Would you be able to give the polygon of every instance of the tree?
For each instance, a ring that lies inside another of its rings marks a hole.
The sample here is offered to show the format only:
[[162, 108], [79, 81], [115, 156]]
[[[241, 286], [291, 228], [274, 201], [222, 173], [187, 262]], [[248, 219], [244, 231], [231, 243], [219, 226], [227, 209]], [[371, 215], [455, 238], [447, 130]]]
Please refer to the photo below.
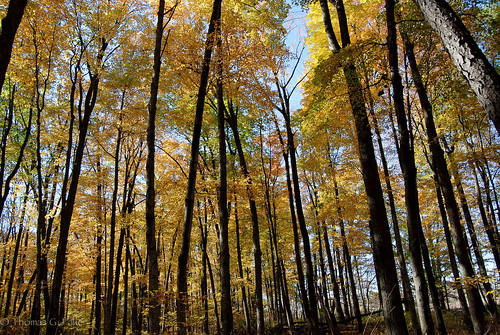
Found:
[[500, 134], [500, 76], [488, 60], [473, 38], [471, 34], [457, 14], [445, 0], [415, 0], [426, 20], [437, 33], [455, 65], [468, 82], [475, 95], [497, 130]]
[[16, 33], [23, 17], [25, 8], [27, 4], [28, 0], [10, 0], [6, 16], [2, 20], [0, 35], [0, 94], [2, 90], [11, 56], [13, 46]]
[[195, 117], [193, 133], [193, 138], [191, 144], [191, 155], [188, 176], [188, 181], [187, 192], [185, 200], [185, 207], [184, 224], [182, 236], [181, 252], [178, 258], [177, 289], [177, 325], [179, 330], [179, 334], [187, 334], [186, 314], [188, 306], [187, 301], [187, 267], [190, 245], [193, 215], [197, 168], [198, 164], [199, 145], [201, 132], [206, 91], [209, 77], [210, 63], [213, 47], [215, 28], [221, 17], [221, 0], [214, 0], [212, 13], [209, 24], [206, 41], [196, 105]]
[[[370, 212], [370, 220], [369, 224], [373, 247], [375, 267], [380, 288], [381, 298], [385, 318], [386, 330], [388, 334], [407, 334], [408, 330], [404, 321], [403, 312], [399, 292], [399, 288], [392, 248], [390, 233], [377, 164], [374, 151], [370, 126], [368, 119], [361, 85], [355, 65], [351, 61], [342, 66], [348, 89], [349, 100], [351, 105], [357, 134], [359, 154]], [[324, 25], [331, 52], [340, 52], [341, 48], [335, 36], [331, 22], [327, 0], [320, 0], [322, 12]], [[350, 39], [343, 1], [337, 1], [336, 5], [340, 26], [341, 41], [344, 48], [350, 44]]]

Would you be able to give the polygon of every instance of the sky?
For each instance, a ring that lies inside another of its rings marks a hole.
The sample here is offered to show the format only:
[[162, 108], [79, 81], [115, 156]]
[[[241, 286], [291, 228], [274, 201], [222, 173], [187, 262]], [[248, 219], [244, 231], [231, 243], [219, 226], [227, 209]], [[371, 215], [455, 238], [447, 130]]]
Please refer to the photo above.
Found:
[[[291, 4], [292, 8], [285, 24], [288, 31], [288, 34], [286, 40], [286, 44], [292, 52], [299, 53], [305, 44], [304, 41], [307, 34], [306, 23], [306, 12], [302, 10], [300, 6]], [[298, 66], [290, 85], [290, 89], [294, 87], [298, 80], [302, 78], [304, 74], [304, 63], [308, 57], [307, 47], [303, 52]], [[294, 92], [290, 100], [292, 112], [301, 108], [302, 91], [298, 88]], [[288, 66], [288, 76], [292, 72], [296, 62], [294, 59]]]

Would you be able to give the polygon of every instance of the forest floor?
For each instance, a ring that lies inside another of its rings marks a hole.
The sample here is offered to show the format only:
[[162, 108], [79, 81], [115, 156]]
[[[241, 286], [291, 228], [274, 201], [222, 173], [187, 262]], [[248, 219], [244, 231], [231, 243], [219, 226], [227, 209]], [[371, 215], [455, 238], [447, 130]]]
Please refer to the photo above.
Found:
[[[384, 320], [381, 316], [373, 316], [363, 317], [363, 332], [357, 332], [357, 326], [354, 320], [347, 323], [338, 323], [340, 333], [345, 335], [356, 334], [379, 335], [385, 334]], [[447, 328], [447, 333], [450, 335], [472, 335], [474, 334], [473, 330], [467, 327], [460, 312], [454, 311], [446, 311], [444, 314], [445, 323]], [[304, 322], [298, 322], [290, 333], [288, 327], [281, 325], [271, 328], [266, 331], [266, 334], [273, 335], [291, 334], [296, 335], [304, 335], [309, 334], [308, 325]], [[485, 334], [500, 335], [500, 321], [487, 316]], [[322, 324], [320, 335], [332, 334], [327, 324]], [[407, 325], [409, 325], [409, 333], [412, 334], [410, 322], [407, 315]]]

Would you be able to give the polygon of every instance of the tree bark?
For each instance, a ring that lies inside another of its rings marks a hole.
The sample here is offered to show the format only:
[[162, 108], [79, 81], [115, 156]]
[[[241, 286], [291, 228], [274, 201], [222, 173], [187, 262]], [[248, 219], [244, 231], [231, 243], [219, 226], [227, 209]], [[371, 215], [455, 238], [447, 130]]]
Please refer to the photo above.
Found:
[[5, 80], [5, 79], [8, 66], [10, 62], [14, 41], [16, 33], [23, 17], [25, 8], [27, 4], [27, 0], [10, 0], [6, 16], [2, 20], [0, 34], [0, 94]]
[[164, 19], [165, 11], [165, 0], [160, 0], [158, 6], [153, 65], [153, 74], [150, 89], [150, 96], [148, 106], [147, 141], [146, 176], [147, 189], [146, 194], [146, 238], [148, 265], [148, 291], [150, 292], [148, 304], [149, 334], [160, 334], [160, 305], [158, 300], [159, 278], [158, 255], [156, 240], [155, 201], [155, 128], [158, 88], [160, 78], [161, 66], [161, 60], [163, 48]]
[[[72, 166], [73, 168], [68, 192], [61, 211], [59, 238], [53, 277], [50, 306], [48, 316], [47, 335], [55, 335], [61, 320], [58, 309], [65, 265], [67, 246], [71, 221], [76, 198], [79, 179], [90, 118], [97, 100], [97, 96], [99, 80], [99, 73], [91, 73], [89, 86], [84, 103], [84, 110], [83, 117], [79, 126], [79, 132], [78, 141]], [[101, 40], [101, 46], [97, 57], [99, 66], [102, 61], [108, 43], [103, 37]]]
[[415, 163], [414, 151], [410, 141], [410, 132], [408, 128], [408, 122], [404, 105], [404, 95], [401, 77], [399, 73], [399, 66], [397, 44], [397, 38], [395, 18], [395, 0], [386, 0], [386, 14], [388, 33], [387, 39], [388, 51], [388, 58], [391, 75], [391, 80], [393, 91], [393, 100], [394, 108], [397, 119], [399, 140], [395, 138], [398, 143], [398, 157], [403, 175], [405, 191], [405, 201], [407, 216], [407, 223], [409, 239], [409, 249], [416, 294], [417, 309], [423, 334], [433, 334], [435, 330], [430, 307], [429, 294], [422, 261], [422, 254], [420, 246], [420, 236], [419, 232], [422, 230], [418, 197], [417, 178], [417, 171]]
[[[454, 246], [462, 276], [465, 280], [473, 280], [475, 276], [464, 235], [464, 231], [460, 219], [460, 215], [443, 150], [439, 143], [433, 117], [432, 107], [428, 98], [426, 91], [420, 78], [414, 57], [413, 59], [409, 58], [412, 74], [420, 101], [424, 117], [429, 147], [431, 155], [432, 165], [438, 177], [438, 181], [444, 196], [446, 209], [448, 214], [450, 228]], [[475, 333], [478, 335], [484, 332], [484, 322], [483, 306], [479, 292], [475, 283], [466, 283], [465, 288], [471, 319]], [[405, 40], [407, 50], [413, 49], [408, 39]]]
[[500, 131], [500, 76], [481, 50], [464, 24], [449, 4], [444, 0], [414, 0], [422, 12], [426, 20], [437, 33], [455, 65], [467, 81], [477, 98], [479, 102], [490, 118], [499, 133]]
[[[387, 334], [408, 334], [400, 297], [398, 281], [392, 247], [392, 243], [379, 174], [373, 146], [371, 130], [366, 111], [362, 87], [354, 64], [348, 62], [342, 67], [348, 88], [348, 94], [354, 118], [363, 178], [367, 196], [370, 215], [369, 224], [373, 250], [374, 262], [378, 280]], [[342, 0], [338, 0], [337, 5], [341, 34], [344, 47], [349, 44], [348, 24], [342, 24], [345, 15]], [[336, 39], [335, 35], [330, 35], [327, 30], [327, 39], [332, 40]], [[326, 26], [332, 23], [324, 22]], [[332, 50], [333, 53], [341, 50]]]
[[190, 166], [189, 167], [187, 193], [186, 191], [184, 222], [182, 237], [181, 250], [178, 259], [177, 286], [177, 323], [179, 335], [183, 335], [187, 334], [187, 322], [186, 315], [188, 307], [187, 296], [187, 264], [189, 255], [194, 206], [199, 147], [206, 93], [209, 75], [210, 63], [213, 47], [213, 42], [215, 27], [219, 21], [221, 16], [221, 8], [222, 0], [214, 0], [212, 13], [208, 29], [199, 87], [195, 115], [193, 135], [191, 146]]
[[500, 269], [500, 236], [498, 236], [497, 231], [490, 221], [486, 213], [480, 187], [478, 182], [477, 173], [473, 162], [469, 162], [469, 165], [473, 174], [476, 192], [476, 196], [479, 209], [481, 217], [491, 248], [494, 258], [497, 269]]
[[219, 164], [219, 176], [218, 199], [220, 234], [219, 238], [220, 250], [220, 274], [221, 296], [221, 323], [223, 335], [230, 335], [233, 330], [233, 321], [231, 297], [230, 272], [229, 230], [229, 220], [227, 190], [227, 162], [226, 145], [225, 122], [224, 123], [225, 107], [223, 94], [222, 73], [222, 44], [220, 23], [216, 26], [217, 59], [217, 69], [218, 75], [216, 81], [217, 112], [218, 130]]
[[228, 110], [229, 121], [234, 137], [242, 172], [246, 180], [246, 189], [249, 200], [249, 205], [251, 214], [252, 226], [252, 237], [254, 248], [255, 286], [256, 322], [257, 320], [256, 330], [256, 334], [260, 335], [264, 333], [265, 329], [264, 320], [263, 295], [262, 288], [262, 254], [260, 244], [260, 234], [257, 209], [254, 194], [251, 177], [247, 166], [239, 133], [237, 121], [237, 114], [232, 104], [230, 104]]
[[294, 136], [291, 125], [290, 97], [285, 87], [279, 84], [276, 77], [276, 83], [280, 94], [281, 106], [280, 111], [285, 121], [287, 137], [287, 152], [290, 158], [291, 178], [293, 189], [293, 194], [295, 202], [296, 217], [302, 238], [304, 253], [304, 257], [306, 265], [306, 273], [307, 289], [309, 305], [309, 319], [311, 330], [315, 335], [319, 330], [318, 306], [316, 294], [316, 288], [314, 270], [309, 235], [302, 206], [302, 203], [298, 173], [296, 153], [296, 146], [294, 142]]
[[363, 324], [360, 310], [359, 305], [359, 301], [356, 289], [352, 266], [351, 257], [347, 243], [343, 219], [341, 217], [340, 222], [340, 230], [341, 234], [343, 251], [346, 261], [346, 266], [350, 283], [350, 287], [352, 298], [353, 303], [354, 317], [356, 318], [357, 328], [358, 333], [363, 333]]

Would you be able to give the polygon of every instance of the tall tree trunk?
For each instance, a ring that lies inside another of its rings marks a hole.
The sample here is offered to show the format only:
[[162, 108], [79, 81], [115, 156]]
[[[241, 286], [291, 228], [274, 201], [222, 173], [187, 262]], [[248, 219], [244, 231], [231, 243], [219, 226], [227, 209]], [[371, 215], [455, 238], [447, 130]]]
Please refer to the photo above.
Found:
[[469, 165], [473, 174], [476, 192], [476, 195], [478, 206], [483, 224], [489, 241], [494, 258], [497, 269], [500, 269], [500, 236], [498, 236], [497, 231], [494, 226], [492, 226], [491, 222], [486, 213], [477, 176], [475, 165], [470, 161]]
[[[368, 97], [370, 109], [370, 113], [374, 126], [375, 133], [377, 138], [377, 142], [383, 169], [387, 195], [389, 201], [389, 205], [393, 227], [394, 238], [396, 246], [397, 256], [399, 264], [399, 268], [401, 273], [401, 278], [406, 309], [409, 312], [412, 323], [412, 331], [414, 335], [421, 335], [422, 332], [416, 310], [415, 303], [409, 278], [401, 237], [395, 202], [393, 189], [391, 183], [390, 175], [379, 125], [375, 115], [373, 98], [368, 91]], [[365, 79], [368, 85], [367, 75]]]
[[[244, 275], [242, 261], [241, 251], [240, 232], [239, 218], [238, 213], [237, 205], [238, 203], [236, 198], [235, 203], [234, 211], [236, 230], [236, 239], [237, 255], [239, 275], [241, 280], [244, 281]], [[241, 285], [242, 296], [245, 321], [246, 329], [247, 333], [249, 333], [251, 328], [250, 319], [250, 314], [246, 292], [246, 289], [244, 285]]]
[[96, 242], [97, 254], [95, 266], [95, 314], [95, 323], [93, 329], [93, 335], [100, 335], [101, 331], [101, 317], [102, 295], [101, 281], [102, 273], [102, 240], [103, 236], [102, 229], [102, 225], [104, 221], [103, 209], [104, 205], [103, 203], [102, 184], [103, 182], [101, 178], [101, 169], [100, 158], [98, 158], [97, 167], [98, 178], [99, 178], [97, 190], [97, 231]]
[[[407, 216], [407, 223], [409, 239], [409, 249], [416, 294], [417, 309], [423, 334], [434, 334], [434, 324], [431, 313], [429, 295], [422, 260], [422, 255], [420, 245], [420, 236], [419, 232], [422, 230], [419, 206], [417, 182], [417, 171], [415, 163], [414, 151], [410, 141], [410, 136], [404, 103], [404, 95], [401, 77], [399, 73], [399, 66], [397, 44], [397, 38], [395, 18], [395, 0], [386, 0], [386, 13], [388, 33], [387, 41], [388, 47], [388, 57], [391, 74], [391, 79], [393, 91], [393, 98], [394, 108], [397, 119], [399, 140], [398, 155], [401, 168], [403, 175], [405, 191], [405, 201]], [[398, 141], [397, 137], [394, 141]]]
[[350, 283], [350, 287], [352, 298], [354, 313], [354, 317], [356, 318], [357, 328], [358, 333], [363, 333], [363, 324], [360, 311], [359, 304], [358, 296], [356, 291], [356, 287], [354, 278], [352, 266], [351, 257], [347, 243], [343, 219], [341, 217], [340, 222], [340, 230], [341, 234], [343, 251], [346, 261], [346, 266], [348, 273]]
[[[2, 214], [6, 200], [9, 195], [12, 181], [21, 166], [24, 156], [24, 152], [30, 138], [33, 115], [33, 108], [30, 107], [28, 123], [26, 126], [24, 138], [15, 160], [10, 159], [15, 163], [12, 170], [7, 174], [6, 168], [7, 158], [6, 156], [8, 148], [8, 138], [12, 136], [11, 132], [14, 116], [14, 100], [16, 89], [15, 85], [12, 89], [12, 93], [9, 94], [9, 99], [8, 110], [5, 117], [3, 127], [0, 145], [0, 211], [0, 215]], [[45, 80], [44, 94], [47, 89], [47, 85]], [[38, 83], [38, 67], [36, 73]], [[37, 103], [37, 109], [41, 109]], [[40, 95], [38, 91], [37, 98]], [[5, 174], [7, 175], [4, 181]]]
[[[348, 61], [343, 67], [344, 74], [348, 88], [348, 94], [353, 114], [357, 136], [362, 173], [368, 201], [370, 216], [369, 226], [373, 249], [375, 267], [380, 290], [383, 311], [387, 334], [408, 334], [402, 307], [390, 232], [378, 169], [374, 151], [370, 126], [367, 115], [362, 88], [355, 65]], [[348, 27], [344, 8], [342, 0], [338, 0], [336, 4], [339, 21], [343, 47], [350, 44]], [[324, 20], [325, 30], [330, 44], [335, 46], [331, 52], [339, 52], [340, 48], [333, 31], [330, 21]], [[320, 0], [321, 8], [325, 19], [328, 8], [326, 0]]]
[[[121, 113], [120, 115], [120, 123], [117, 135], [117, 138], [115, 146], [114, 159], [114, 170], [113, 189], [111, 203], [110, 234], [109, 261], [108, 266], [108, 272], [106, 292], [106, 304], [104, 312], [104, 335], [114, 334], [116, 322], [116, 304], [114, 304], [113, 283], [113, 279], [115, 256], [115, 237], [117, 209], [117, 200], [119, 184], [119, 172], [121, 149], [122, 134], [121, 127]], [[116, 260], [118, 270], [120, 265], [120, 260], [117, 256]], [[116, 253], [121, 255], [121, 248], [118, 246], [119, 251]], [[115, 283], [118, 284], [119, 278], [115, 279]], [[113, 308], [114, 310], [114, 318], [113, 315]]]
[[465, 318], [465, 322], [467, 326], [471, 326], [472, 323], [466, 297], [461, 282], [456, 278], [460, 278], [456, 257], [453, 246], [453, 243], [449, 227], [446, 210], [443, 199], [441, 189], [439, 186], [438, 178], [436, 174], [434, 174], [434, 178], [436, 190], [436, 196], [438, 200], [438, 204], [440, 212], [442, 219], [444, 231], [450, 262], [453, 277], [455, 281], [454, 287], [457, 291], [458, 296]]
[[[428, 98], [424, 87], [414, 58], [409, 57], [412, 74], [420, 101], [424, 117], [429, 147], [431, 155], [432, 165], [435, 169], [442, 192], [444, 196], [446, 209], [448, 214], [452, 237], [462, 276], [463, 277], [473, 279], [475, 275], [469, 255], [467, 245], [464, 236], [464, 231], [460, 219], [460, 215], [443, 150], [440, 145], [433, 118], [432, 107]], [[473, 325], [474, 331], [477, 335], [482, 334], [484, 330], [484, 322], [483, 307], [480, 295], [476, 286], [468, 284], [465, 288], [471, 319]], [[406, 38], [406, 47], [408, 51], [413, 47]]]
[[230, 124], [233, 134], [242, 172], [246, 180], [246, 189], [249, 200], [249, 205], [251, 214], [252, 226], [252, 236], [254, 248], [255, 285], [256, 322], [257, 321], [256, 335], [264, 334], [265, 329], [264, 320], [263, 295], [262, 290], [262, 255], [260, 245], [260, 234], [257, 209], [253, 190], [252, 181], [246, 162], [240, 137], [237, 121], [237, 114], [231, 102], [228, 109], [229, 124]]
[[276, 117], [274, 117], [275, 124], [278, 134], [282, 150], [283, 157], [285, 164], [285, 170], [289, 204], [294, 240], [294, 247], [295, 259], [300, 295], [302, 301], [304, 314], [312, 327], [312, 323], [309, 302], [305, 285], [305, 280], [302, 265], [300, 244], [298, 231], [297, 220], [295, 212], [294, 197], [290, 172], [290, 166], [289, 161], [288, 148], [285, 144], [277, 123]]
[[[22, 209], [19, 217], [20, 221], [13, 255], [12, 256], [12, 261], [8, 283], [7, 288], [5, 305], [4, 306], [4, 318], [7, 318], [9, 314], [10, 305], [15, 278], [17, 262], [18, 260], [20, 247], [22, 243], [22, 238], [24, 231], [24, 220], [25, 216], [26, 208], [29, 192], [29, 185], [27, 185], [23, 200]], [[15, 307], [13, 305], [13, 310]]]
[[218, 73], [216, 83], [217, 109], [218, 131], [219, 161], [219, 184], [218, 191], [220, 235], [219, 237], [220, 251], [220, 274], [221, 296], [221, 317], [222, 335], [230, 335], [233, 330], [233, 320], [231, 299], [230, 270], [229, 231], [229, 220], [227, 190], [227, 167], [226, 140], [224, 116], [225, 109], [222, 80], [222, 51], [221, 28], [219, 23], [216, 27], [217, 51], [217, 71]]
[[335, 273], [335, 269], [333, 260], [332, 253], [333, 252], [331, 248], [326, 225], [323, 225], [323, 237], [330, 273], [333, 288], [333, 292], [335, 304], [335, 309], [339, 317], [340, 322], [345, 319], [345, 317], [342, 306], [340, 298], [340, 292], [339, 287]]
[[[61, 318], [58, 310], [61, 290], [66, 259], [67, 246], [69, 234], [69, 230], [73, 213], [83, 157], [89, 122], [97, 99], [98, 86], [99, 82], [99, 73], [91, 73], [89, 86], [84, 103], [84, 110], [83, 117], [79, 125], [79, 132], [78, 141], [72, 166], [72, 171], [71, 180], [66, 198], [61, 209], [61, 215], [59, 233], [59, 239], [53, 276], [50, 306], [48, 314], [48, 319], [52, 321], [47, 324], [47, 335], [55, 335]], [[100, 67], [108, 43], [105, 38], [101, 38], [101, 46], [97, 58]]]
[[[486, 278], [488, 275], [484, 259], [482, 254], [474, 225], [461, 180], [460, 175], [453, 156], [453, 152], [447, 148], [448, 155], [450, 159], [450, 167], [455, 183], [463, 213], [467, 229], [471, 240], [472, 248], [474, 254], [479, 268], [479, 273], [481, 276]], [[486, 294], [486, 300], [489, 311], [493, 316], [498, 314], [496, 302], [493, 298], [492, 294]], [[486, 293], [493, 292], [490, 282], [486, 279], [482, 284]]]
[[5, 80], [7, 70], [11, 57], [15, 36], [22, 19], [27, 2], [27, 0], [10, 0], [6, 16], [2, 20], [0, 34], [0, 94]]
[[422, 12], [426, 20], [437, 33], [455, 65], [467, 81], [483, 108], [489, 116], [497, 130], [500, 134], [500, 76], [493, 67], [477, 44], [470, 33], [461, 20], [449, 4], [444, 0], [414, 0]]
[[309, 305], [309, 319], [311, 330], [315, 335], [319, 330], [318, 307], [316, 292], [316, 288], [311, 249], [311, 244], [309, 239], [309, 235], [302, 206], [302, 203], [298, 173], [296, 153], [296, 146], [294, 140], [294, 135], [291, 126], [290, 96], [285, 86], [279, 84], [276, 77], [276, 83], [280, 94], [281, 106], [280, 111], [285, 121], [287, 140], [287, 153], [289, 154], [291, 173], [291, 179], [293, 187], [293, 192], [295, 203], [296, 217], [302, 238], [304, 253], [304, 257], [306, 265], [306, 273], [307, 289]]
[[193, 215], [199, 148], [204, 107], [210, 67], [210, 63], [213, 47], [213, 42], [215, 27], [219, 22], [221, 15], [221, 8], [222, 0], [214, 0], [212, 13], [207, 34], [206, 42], [196, 106], [193, 135], [191, 146], [191, 151], [187, 191], [185, 201], [184, 228], [183, 228], [181, 250], [178, 259], [177, 288], [177, 323], [179, 335], [183, 335], [187, 334], [187, 320], [186, 315], [188, 306], [187, 299], [187, 264], [189, 255]]
[[147, 145], [146, 174], [147, 189], [146, 194], [146, 236], [148, 267], [149, 272], [148, 279], [148, 291], [150, 292], [148, 304], [148, 332], [152, 334], [160, 334], [160, 305], [158, 301], [159, 278], [158, 255], [156, 241], [155, 199], [155, 128], [158, 90], [161, 68], [161, 60], [163, 48], [163, 41], [165, 6], [165, 0], [160, 0], [158, 5], [157, 20], [153, 66], [153, 74], [150, 89], [150, 96], [148, 106]]

